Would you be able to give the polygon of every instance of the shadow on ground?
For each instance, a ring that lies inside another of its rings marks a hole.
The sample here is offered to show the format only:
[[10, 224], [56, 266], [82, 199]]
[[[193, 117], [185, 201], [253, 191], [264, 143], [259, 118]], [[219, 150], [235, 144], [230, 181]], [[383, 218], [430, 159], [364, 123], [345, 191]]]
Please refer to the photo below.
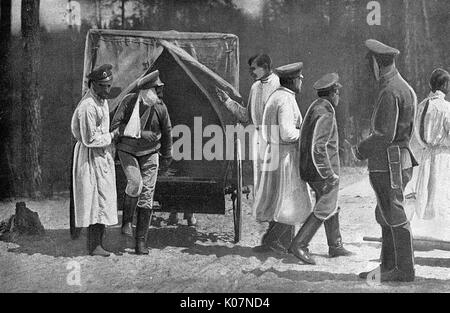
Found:
[[[69, 229], [54, 229], [46, 230], [44, 235], [38, 236], [32, 236], [20, 235], [15, 237], [11, 242], [17, 244], [18, 247], [8, 249], [8, 252], [30, 254], [28, 255], [41, 254], [56, 257], [74, 257], [87, 255], [87, 229], [83, 227], [79, 239], [71, 240]], [[179, 226], [157, 227], [151, 227], [148, 232], [147, 247], [155, 249], [163, 249], [168, 246], [179, 247], [191, 247], [196, 245], [196, 242], [233, 242], [233, 234], [211, 232], [207, 233], [198, 231], [193, 227], [178, 225]], [[120, 226], [107, 227], [104, 243], [105, 248], [115, 254], [120, 255], [124, 253], [134, 253], [134, 248], [135, 242], [134, 238], [122, 236]]]

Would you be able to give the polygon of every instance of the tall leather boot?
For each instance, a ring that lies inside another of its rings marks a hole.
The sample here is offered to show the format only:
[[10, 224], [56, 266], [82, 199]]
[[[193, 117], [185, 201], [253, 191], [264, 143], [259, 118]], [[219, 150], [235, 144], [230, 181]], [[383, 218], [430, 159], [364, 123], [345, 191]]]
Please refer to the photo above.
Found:
[[137, 210], [137, 214], [136, 237], [136, 243], [135, 250], [136, 254], [140, 255], [145, 254], [149, 254], [149, 250], [146, 246], [146, 242], [148, 231], [149, 226], [152, 214], [152, 210], [148, 209], [138, 208]]
[[271, 227], [268, 231], [264, 238], [264, 245], [271, 250], [278, 253], [282, 254], [287, 253], [289, 247], [291, 242], [291, 239], [287, 244], [287, 238], [292, 231], [293, 226], [278, 222], [274, 222]]
[[194, 213], [190, 212], [185, 212], [184, 215], [184, 219], [188, 221], [187, 222], [188, 226], [197, 226], [197, 220], [195, 216], [194, 217]]
[[167, 224], [168, 226], [177, 225], [178, 223], [178, 212], [176, 211], [171, 211], [168, 218]]
[[414, 281], [415, 277], [414, 264], [414, 260], [411, 231], [410, 232], [409, 223], [405, 225], [396, 227], [391, 227], [393, 239], [395, 262], [395, 268], [389, 271], [381, 272], [381, 281], [394, 281], [409, 282]]
[[381, 264], [380, 267], [381, 271], [386, 272], [384, 271], [389, 271], [395, 268], [395, 255], [393, 237], [390, 227], [388, 227], [382, 226], [382, 243], [380, 257]]
[[88, 254], [90, 255], [94, 249], [96, 245], [95, 229], [94, 225], [89, 225], [88, 229], [87, 230], [87, 246]]
[[139, 197], [131, 197], [125, 194], [124, 200], [123, 203], [123, 209], [122, 226], [121, 231], [124, 235], [132, 237], [133, 235], [132, 227], [132, 223], [136, 206], [138, 201]]
[[339, 219], [338, 212], [328, 219], [324, 221], [324, 226], [326, 234], [328, 246], [329, 246], [329, 256], [331, 257], [348, 256], [353, 254], [344, 248], [342, 241], [342, 237], [340, 232]]
[[381, 262], [380, 269], [377, 268], [370, 272], [363, 272], [359, 274], [359, 277], [365, 279], [374, 272], [380, 270], [380, 281], [383, 282], [395, 281], [404, 282], [409, 282], [413, 281], [415, 277], [414, 264], [414, 259], [411, 233], [409, 227], [409, 223], [398, 227], [382, 227], [382, 241]]
[[309, 243], [315, 234], [322, 224], [322, 220], [316, 218], [312, 212], [302, 226], [293, 240], [291, 245], [288, 251], [293, 254], [298, 258], [304, 262], [310, 264], [316, 264], [309, 253], [308, 247]]
[[293, 225], [286, 225], [286, 231], [281, 235], [279, 240], [280, 242], [286, 250], [287, 251], [291, 244], [295, 236], [295, 226]]
[[99, 223], [92, 225], [89, 226], [89, 230], [90, 246], [91, 250], [89, 251], [91, 256], [102, 256], [106, 257], [110, 256], [110, 253], [103, 248], [102, 243], [105, 226], [104, 224], [97, 224]]

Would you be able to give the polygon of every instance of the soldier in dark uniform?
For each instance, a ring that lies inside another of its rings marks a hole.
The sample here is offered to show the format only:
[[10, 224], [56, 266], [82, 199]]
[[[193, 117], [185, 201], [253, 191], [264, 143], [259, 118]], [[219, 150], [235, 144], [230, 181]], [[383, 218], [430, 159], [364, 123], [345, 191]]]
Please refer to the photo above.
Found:
[[125, 97], [119, 106], [112, 122], [111, 129], [119, 127], [119, 139], [117, 145], [118, 155], [127, 180], [123, 210], [122, 233], [132, 236], [132, 223], [134, 212], [137, 205], [136, 244], [135, 250], [137, 254], [148, 254], [149, 252], [145, 245], [147, 235], [152, 213], [153, 198], [159, 167], [165, 171], [172, 161], [172, 147], [171, 124], [166, 105], [162, 101], [163, 84], [159, 78], [159, 71], [154, 71], [139, 80], [135, 89]]
[[316, 201], [313, 210], [292, 241], [289, 251], [305, 263], [315, 264], [314, 260], [309, 253], [308, 247], [309, 243], [321, 225], [324, 223], [329, 249], [329, 257], [347, 256], [353, 253], [344, 248], [340, 231], [338, 214], [340, 210], [338, 206], [338, 196], [340, 168], [338, 134], [335, 111], [339, 101], [339, 89], [343, 86], [338, 82], [339, 77], [335, 72], [325, 75], [312, 86], [317, 90], [319, 98], [312, 103], [305, 116], [300, 133], [300, 174], [302, 179], [308, 183], [315, 193]]
[[372, 116], [371, 135], [352, 149], [357, 159], [362, 160], [368, 159], [368, 165], [370, 181], [377, 197], [376, 218], [381, 227], [382, 233], [381, 263], [380, 267], [371, 272], [365, 272], [358, 274], [361, 279], [380, 271], [380, 281], [413, 281], [415, 277], [412, 238], [410, 224], [405, 213], [403, 205], [404, 197], [404, 189], [412, 176], [413, 168], [417, 163], [409, 147], [410, 141], [413, 131], [413, 125], [417, 102], [416, 94], [409, 84], [403, 79], [396, 68], [394, 60], [400, 51], [375, 40], [371, 39], [364, 42], [369, 51], [367, 55], [374, 75], [380, 86], [379, 96]]

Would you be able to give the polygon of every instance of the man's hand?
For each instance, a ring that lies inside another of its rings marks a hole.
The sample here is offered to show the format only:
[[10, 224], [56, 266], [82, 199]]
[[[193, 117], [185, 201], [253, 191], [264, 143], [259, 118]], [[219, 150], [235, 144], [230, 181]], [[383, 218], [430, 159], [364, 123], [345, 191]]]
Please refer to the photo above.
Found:
[[216, 93], [218, 97], [221, 102], [225, 102], [230, 98], [228, 94], [223, 90], [217, 87], [216, 88]]
[[296, 129], [301, 129], [302, 121], [299, 117], [296, 122]]
[[159, 167], [160, 171], [164, 173], [167, 172], [172, 161], [172, 157], [164, 157], [160, 156]]
[[142, 131], [141, 136], [143, 138], [151, 142], [157, 141], [159, 139], [157, 134], [151, 131]]
[[330, 192], [339, 182], [339, 176], [333, 173], [331, 176], [326, 179], [326, 183], [323, 188], [323, 193], [326, 194]]
[[357, 146], [355, 145], [351, 147], [351, 149], [354, 159], [360, 161], [364, 159], [360, 154], [358, 151]]
[[113, 141], [118, 138], [119, 134], [119, 128], [115, 128], [111, 133], [112, 141]]

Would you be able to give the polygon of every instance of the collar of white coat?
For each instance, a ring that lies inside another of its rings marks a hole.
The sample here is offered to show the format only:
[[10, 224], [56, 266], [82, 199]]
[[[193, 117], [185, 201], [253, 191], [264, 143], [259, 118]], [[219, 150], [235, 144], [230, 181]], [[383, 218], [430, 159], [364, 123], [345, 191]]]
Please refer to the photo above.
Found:
[[101, 106], [105, 104], [106, 103], [106, 99], [103, 99], [98, 96], [92, 89], [91, 87], [89, 90], [90, 97], [91, 96], [97, 104]]
[[276, 75], [272, 72], [267, 76], [265, 77], [260, 79], [259, 81], [264, 84], [267, 83], [275, 78]]
[[291, 90], [285, 87], [281, 86], [277, 89], [285, 91], [295, 96], [295, 92], [294, 92]]
[[430, 92], [429, 97], [435, 97], [440, 99], [444, 99], [446, 95], [440, 90], [435, 91], [437, 92]]

